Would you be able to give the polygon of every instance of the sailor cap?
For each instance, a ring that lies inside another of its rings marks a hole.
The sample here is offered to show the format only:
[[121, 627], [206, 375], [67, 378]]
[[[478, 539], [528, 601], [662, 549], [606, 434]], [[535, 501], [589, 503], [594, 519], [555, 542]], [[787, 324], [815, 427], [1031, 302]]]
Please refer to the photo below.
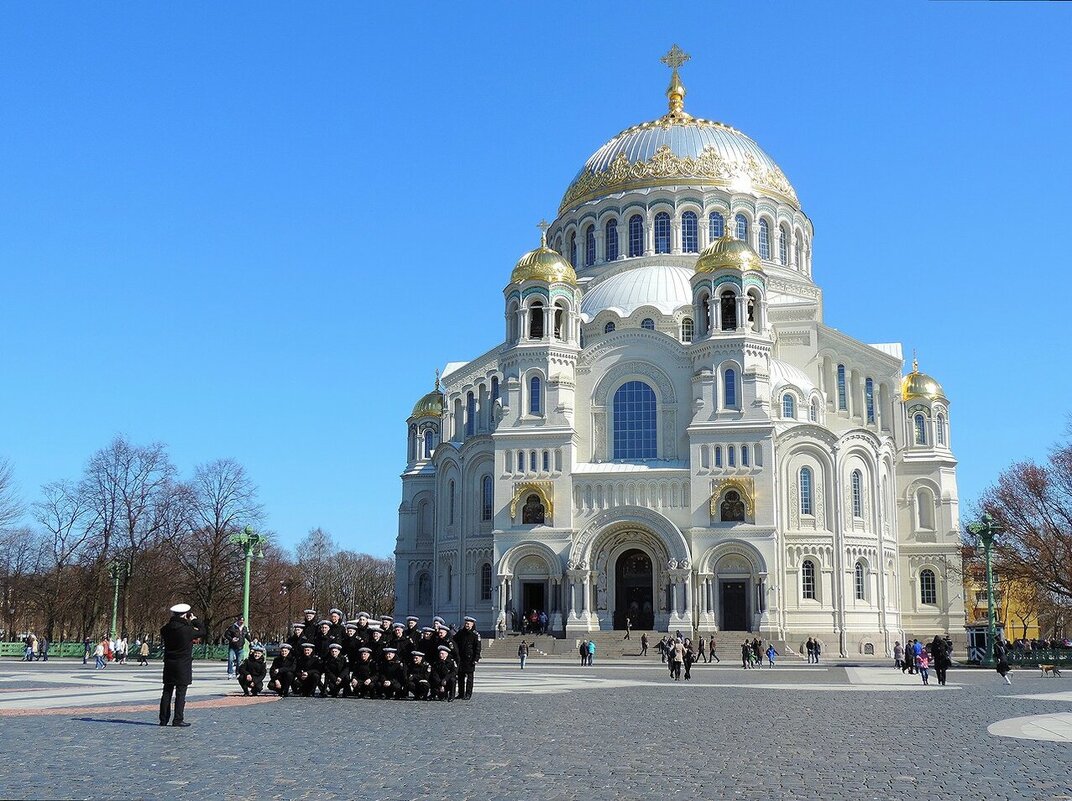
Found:
[[416, 657], [417, 656], [423, 657], [425, 656], [424, 652], [420, 651], [412, 651], [411, 654]]
[[344, 615], [341, 609], [337, 608], [331, 608], [329, 611], [329, 615], [332, 614], [336, 614], [340, 615], [340, 617]]
[[475, 618], [471, 616], [467, 616], [463, 618], [464, 622], [471, 622], [475, 624], [477, 622]]
[[372, 653], [372, 649], [368, 647], [364, 647], [359, 648], [358, 651], [360, 653], [364, 652], [365, 653]]
[[341, 643], [333, 642], [329, 644], [329, 650], [332, 650], [337, 649], [341, 651], [342, 647]]
[[390, 615], [382, 615], [378, 618], [382, 621], [392, 621], [395, 619]]
[[294, 628], [300, 628], [304, 629], [304, 628], [306, 624], [302, 621], [303, 622], [296, 622], [292, 624], [293, 629]]
[[291, 644], [287, 642], [282, 642], [279, 647], [281, 651], [284, 649], [289, 650], [293, 649], [292, 648]]
[[308, 648], [315, 649], [315, 644], [311, 642], [301, 642], [301, 646], [304, 650], [304, 648]]
[[442, 646], [442, 645], [438, 647], [438, 651], [443, 652], [450, 653], [451, 649], [447, 646]]
[[356, 631], [359, 628], [357, 624], [352, 622], [348, 622], [344, 624], [344, 629], [348, 630], [352, 630]]
[[405, 629], [405, 625], [401, 622], [398, 622], [394, 623], [393, 628], [398, 629]]
[[383, 651], [384, 654], [393, 654], [397, 653], [397, 649], [393, 648], [384, 648]]
[[325, 619], [321, 619], [318, 623], [317, 625], [320, 626], [326, 625], [331, 626], [332, 624], [330, 620]]
[[318, 612], [317, 611], [316, 609], [309, 608], [311, 609], [305, 609], [303, 613], [303, 614], [310, 615], [308, 614], [314, 615]]
[[362, 611], [358, 613], [358, 619], [364, 618], [368, 619], [372, 616], [367, 612]]
[[251, 648], [251, 652], [259, 652], [263, 653], [265, 652], [265, 648], [263, 646], [259, 645], [253, 645]]
[[424, 633], [433, 633], [434, 629], [431, 627], [426, 626], [421, 628], [421, 632]]
[[188, 604], [184, 603], [180, 603], [171, 607], [170, 610], [172, 613], [179, 614], [185, 614], [191, 611], [192, 607]]
[[420, 617], [411, 615], [406, 617], [406, 621], [409, 622], [409, 621], [418, 622]]

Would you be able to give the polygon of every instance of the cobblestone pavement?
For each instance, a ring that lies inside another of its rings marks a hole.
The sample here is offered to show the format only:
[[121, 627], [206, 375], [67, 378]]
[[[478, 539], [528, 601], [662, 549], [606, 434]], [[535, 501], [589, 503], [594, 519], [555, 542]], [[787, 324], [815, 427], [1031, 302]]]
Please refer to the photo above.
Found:
[[523, 673], [511, 662], [481, 663], [473, 700], [454, 704], [295, 698], [246, 704], [218, 665], [197, 666], [186, 730], [157, 727], [154, 691], [159, 668], [111, 667], [94, 675], [77, 664], [0, 665], [0, 798], [112, 798], [117, 777], [129, 778], [130, 798], [371, 799], [622, 799], [684, 796], [711, 799], [891, 799], [895, 798], [1072, 799], [1072, 745], [1054, 722], [1072, 714], [1072, 683], [1017, 671], [1009, 688], [992, 671], [951, 670], [949, 687], [926, 686], [887, 667], [789, 666], [748, 672], [729, 664], [696, 667], [692, 683], [669, 681], [657, 658], [641, 664], [620, 663], [583, 668], [568, 662], [532, 661]]

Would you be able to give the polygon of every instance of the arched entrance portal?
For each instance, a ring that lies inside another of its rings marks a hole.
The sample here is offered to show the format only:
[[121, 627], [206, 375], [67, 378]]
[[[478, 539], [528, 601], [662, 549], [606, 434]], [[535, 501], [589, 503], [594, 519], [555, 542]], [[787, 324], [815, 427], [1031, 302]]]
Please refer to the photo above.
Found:
[[651, 558], [642, 550], [634, 548], [625, 551], [618, 558], [615, 565], [615, 607], [613, 623], [615, 629], [625, 629], [627, 617], [632, 628], [649, 631], [654, 628], [654, 573]]

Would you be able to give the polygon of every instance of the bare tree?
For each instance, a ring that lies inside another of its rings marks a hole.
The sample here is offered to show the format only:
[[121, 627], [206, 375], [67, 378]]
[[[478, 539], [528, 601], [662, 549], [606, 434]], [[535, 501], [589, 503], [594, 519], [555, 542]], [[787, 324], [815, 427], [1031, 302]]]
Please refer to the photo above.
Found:
[[69, 570], [78, 559], [84, 546], [90, 537], [90, 530], [86, 525], [88, 514], [87, 500], [79, 490], [78, 486], [68, 481], [58, 481], [45, 485], [42, 489], [42, 499], [33, 505], [34, 517], [48, 535], [44, 545], [48, 559], [48, 568], [51, 573], [47, 591], [42, 598], [42, 604], [45, 614], [45, 632], [48, 639], [53, 640], [58, 610], [64, 605]]
[[0, 532], [0, 600], [2, 600], [5, 619], [5, 639], [15, 639], [19, 633], [20, 623], [23, 628], [31, 627], [37, 608], [38, 597], [34, 587], [34, 580], [39, 571], [42, 551], [40, 538], [31, 528], [17, 528]]
[[996, 566], [1001, 575], [1012, 580], [1022, 580], [1038, 588], [1039, 592], [1050, 594], [1057, 603], [1072, 603], [1072, 445], [1066, 444], [1052, 452], [1046, 464], [1023, 462], [1015, 464], [1001, 474], [997, 483], [984, 494], [982, 506], [1005, 530], [1005, 535], [994, 544]]
[[21, 516], [23, 509], [14, 477], [14, 471], [9, 461], [0, 459], [0, 531], [7, 529], [13, 525]]
[[173, 554], [185, 578], [184, 587], [211, 635], [225, 618], [236, 613], [234, 598], [241, 598], [242, 574], [242, 553], [229, 539], [247, 526], [257, 526], [262, 518], [262, 508], [257, 501], [257, 489], [240, 464], [231, 459], [221, 459], [197, 467], [192, 481], [175, 491], [169, 528], [169, 540], [173, 546]]

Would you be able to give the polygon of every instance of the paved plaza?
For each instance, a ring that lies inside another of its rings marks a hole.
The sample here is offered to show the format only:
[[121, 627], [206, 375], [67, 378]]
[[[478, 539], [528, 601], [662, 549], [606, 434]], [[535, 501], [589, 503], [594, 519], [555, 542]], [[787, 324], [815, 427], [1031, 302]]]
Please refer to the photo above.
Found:
[[533, 659], [522, 673], [513, 661], [482, 661], [473, 700], [453, 704], [322, 699], [244, 698], [219, 664], [198, 664], [189, 696], [186, 730], [156, 726], [160, 667], [110, 666], [101, 672], [74, 662], [0, 663], [0, 798], [36, 798], [467, 799], [516, 799], [743, 798], [890, 799], [895, 798], [1072, 799], [1072, 679], [1041, 679], [1035, 671], [1017, 671], [1009, 688], [991, 670], [950, 670], [948, 687], [927, 686], [884, 665], [784, 664], [776, 668], [746, 671], [730, 662], [695, 667], [693, 682], [673, 683], [656, 657], [583, 668], [568, 660]]

